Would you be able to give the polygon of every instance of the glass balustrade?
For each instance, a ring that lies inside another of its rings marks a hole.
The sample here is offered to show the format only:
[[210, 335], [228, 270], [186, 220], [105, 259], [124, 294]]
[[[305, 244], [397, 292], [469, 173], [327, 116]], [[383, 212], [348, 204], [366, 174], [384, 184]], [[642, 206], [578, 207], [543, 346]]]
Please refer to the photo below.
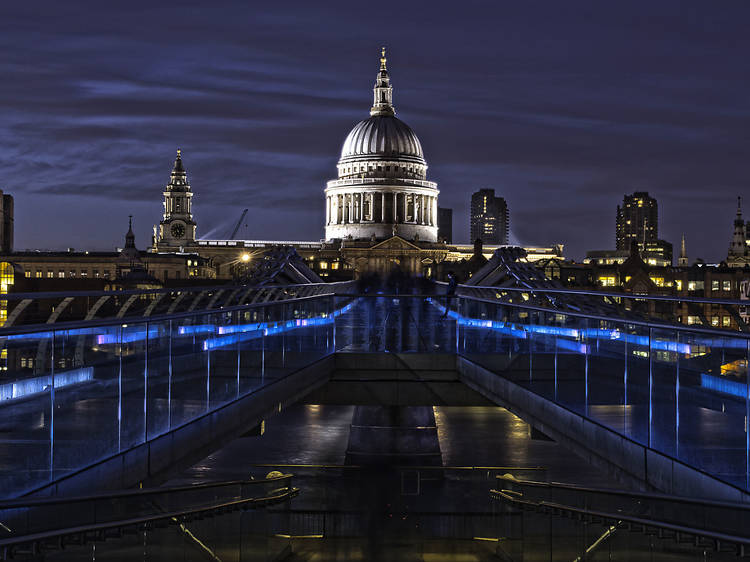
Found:
[[75, 325], [10, 328], [0, 329], [0, 344], [8, 358], [8, 368], [0, 379], [0, 496], [8, 498], [37, 489], [57, 479], [153, 439], [309, 365], [333, 351], [335, 310], [333, 296], [322, 296], [208, 312], [191, 312], [162, 317], [86, 322]]
[[82, 323], [75, 326], [2, 328], [0, 337], [9, 367], [0, 381], [0, 488], [6, 498], [38, 488], [53, 480], [152, 439], [284, 377], [332, 353], [424, 353], [457, 354], [537, 394], [637, 442], [740, 487], [749, 489], [748, 436], [748, 335], [740, 332], [640, 321], [632, 317], [604, 316], [541, 307], [461, 296], [402, 294], [339, 294], [155, 317]]

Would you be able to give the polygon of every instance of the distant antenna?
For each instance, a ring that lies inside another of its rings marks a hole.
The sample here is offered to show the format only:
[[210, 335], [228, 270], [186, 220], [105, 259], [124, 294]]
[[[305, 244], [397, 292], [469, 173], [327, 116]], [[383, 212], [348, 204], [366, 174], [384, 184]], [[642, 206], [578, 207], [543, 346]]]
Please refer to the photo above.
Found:
[[235, 226], [229, 239], [234, 240], [237, 233], [240, 227], [242, 222], [246, 215], [248, 211], [247, 207], [243, 211], [240, 218]]

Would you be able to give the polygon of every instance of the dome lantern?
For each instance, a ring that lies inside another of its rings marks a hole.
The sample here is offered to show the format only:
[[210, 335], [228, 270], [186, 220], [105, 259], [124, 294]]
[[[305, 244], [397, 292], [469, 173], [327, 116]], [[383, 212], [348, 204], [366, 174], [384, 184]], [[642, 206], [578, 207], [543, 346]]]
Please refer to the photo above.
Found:
[[373, 91], [374, 95], [373, 105], [370, 111], [370, 116], [391, 116], [395, 115], [395, 109], [392, 102], [393, 87], [390, 84], [390, 78], [386, 66], [385, 47], [381, 48], [380, 68]]

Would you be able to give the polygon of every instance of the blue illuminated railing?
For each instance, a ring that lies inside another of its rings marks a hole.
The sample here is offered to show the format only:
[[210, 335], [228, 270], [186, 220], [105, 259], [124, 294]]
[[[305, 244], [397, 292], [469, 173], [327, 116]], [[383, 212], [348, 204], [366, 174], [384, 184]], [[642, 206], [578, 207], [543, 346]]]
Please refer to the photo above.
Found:
[[[747, 428], [750, 415], [750, 387], [748, 383], [748, 360], [750, 356], [750, 333], [612, 316], [608, 317], [550, 309], [531, 305], [502, 303], [468, 297], [455, 298], [449, 314], [458, 326], [457, 352], [476, 363], [631, 439], [745, 490], [750, 490], [750, 439]], [[444, 303], [438, 298], [433, 303], [437, 312], [445, 312]]]
[[458, 354], [557, 403], [639, 442], [744, 489], [750, 489], [750, 441], [747, 430], [750, 405], [747, 370], [750, 336], [739, 332], [582, 313], [466, 296], [342, 294], [331, 293], [303, 298], [135, 318], [0, 329], [0, 340], [7, 369], [0, 378], [0, 489], [6, 497], [28, 492], [172, 430], [271, 383], [334, 352], [409, 352]]
[[192, 421], [232, 401], [248, 395], [334, 352], [334, 321], [353, 307], [352, 299], [335, 300], [332, 293], [277, 302], [237, 306], [145, 318], [111, 319], [69, 324], [0, 328], [0, 340], [7, 369], [0, 374], [0, 496], [11, 497], [41, 488], [65, 476], [135, 447]]

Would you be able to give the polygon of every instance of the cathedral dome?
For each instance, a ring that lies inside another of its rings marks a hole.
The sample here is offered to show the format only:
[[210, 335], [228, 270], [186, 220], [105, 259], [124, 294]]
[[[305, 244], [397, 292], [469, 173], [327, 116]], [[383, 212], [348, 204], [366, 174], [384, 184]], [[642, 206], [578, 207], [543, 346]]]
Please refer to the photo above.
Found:
[[409, 161], [425, 165], [424, 157], [420, 141], [411, 128], [405, 123], [392, 115], [376, 114], [358, 123], [348, 135], [342, 147], [340, 163], [376, 159]]
[[409, 126], [395, 116], [392, 87], [383, 48], [381, 52], [380, 67], [373, 90], [373, 104], [370, 110], [370, 116], [355, 125], [345, 139], [337, 166], [338, 177], [326, 183], [326, 215], [325, 232], [326, 240], [384, 240], [397, 235], [406, 240], [437, 242], [437, 201], [439, 192], [436, 183], [426, 179], [427, 166], [419, 139]]

